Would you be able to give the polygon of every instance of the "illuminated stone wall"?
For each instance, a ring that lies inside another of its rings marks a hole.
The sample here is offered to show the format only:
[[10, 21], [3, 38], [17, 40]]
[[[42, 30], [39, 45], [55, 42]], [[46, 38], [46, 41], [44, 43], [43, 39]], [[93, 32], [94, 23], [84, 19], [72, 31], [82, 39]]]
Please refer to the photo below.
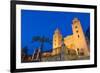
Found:
[[82, 27], [80, 21], [76, 18], [75, 17], [72, 23], [72, 26], [73, 34], [64, 38], [64, 43], [67, 47], [71, 49], [75, 49], [78, 55], [90, 56], [89, 55], [88, 46], [87, 45], [84, 33], [83, 32]]

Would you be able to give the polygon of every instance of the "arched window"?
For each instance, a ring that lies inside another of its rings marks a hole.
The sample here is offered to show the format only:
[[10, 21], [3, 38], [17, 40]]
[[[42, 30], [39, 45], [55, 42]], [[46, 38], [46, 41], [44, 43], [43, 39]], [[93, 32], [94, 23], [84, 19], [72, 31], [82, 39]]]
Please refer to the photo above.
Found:
[[70, 55], [70, 50], [68, 50], [68, 54]]
[[79, 48], [77, 48], [77, 51], [79, 55]]
[[78, 33], [78, 30], [75, 31]]
[[84, 55], [84, 51], [82, 47], [80, 50], [80, 55], [83, 56]]
[[76, 25], [75, 28], [78, 28]]
[[78, 39], [80, 37], [78, 33]]

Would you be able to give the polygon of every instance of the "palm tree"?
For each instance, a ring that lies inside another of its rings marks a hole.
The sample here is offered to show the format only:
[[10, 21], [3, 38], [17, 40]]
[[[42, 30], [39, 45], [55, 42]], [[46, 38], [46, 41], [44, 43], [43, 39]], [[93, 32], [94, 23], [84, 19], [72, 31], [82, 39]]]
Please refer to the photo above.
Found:
[[47, 43], [52, 44], [52, 40], [51, 40], [48, 38], [43, 36], [43, 37], [38, 36], [34, 36], [32, 39], [32, 42], [40, 42], [40, 45], [41, 43], [39, 50], [40, 48], [40, 54], [39, 58], [40, 56], [40, 60], [41, 62], [41, 57], [44, 45], [44, 43]]

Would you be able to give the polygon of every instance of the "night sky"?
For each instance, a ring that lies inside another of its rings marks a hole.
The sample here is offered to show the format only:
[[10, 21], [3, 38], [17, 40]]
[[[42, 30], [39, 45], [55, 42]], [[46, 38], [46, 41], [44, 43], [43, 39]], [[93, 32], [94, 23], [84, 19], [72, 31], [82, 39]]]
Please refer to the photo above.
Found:
[[[81, 22], [82, 26], [84, 33], [85, 33], [88, 28], [89, 26], [90, 28], [90, 14], [88, 13], [84, 13], [68, 12], [64, 12], [48, 11], [44, 11], [28, 10], [21, 10], [21, 47], [23, 48], [27, 47], [28, 51], [28, 54], [32, 54], [34, 50], [35, 49], [40, 47], [40, 42], [32, 42], [32, 37], [36, 36], [45, 37], [46, 37], [52, 40], [54, 32], [56, 29], [57, 28], [59, 29], [63, 37], [65, 37], [72, 34], [72, 21], [76, 16]], [[50, 43], [45, 43], [43, 48], [42, 51], [47, 51], [52, 50], [52, 45], [48, 44]]]

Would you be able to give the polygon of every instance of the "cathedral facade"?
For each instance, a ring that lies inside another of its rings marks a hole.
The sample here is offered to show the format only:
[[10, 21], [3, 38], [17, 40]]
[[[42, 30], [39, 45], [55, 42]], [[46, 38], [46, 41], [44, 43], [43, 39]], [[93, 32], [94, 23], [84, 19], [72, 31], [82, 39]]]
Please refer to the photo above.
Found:
[[[53, 51], [54, 49], [56, 50], [54, 51], [53, 52], [53, 55], [56, 55], [60, 53], [61, 52], [61, 48], [58, 47], [62, 47], [62, 43], [64, 42], [64, 44], [67, 48], [65, 49], [74, 50], [75, 50], [77, 55], [82, 56], [89, 56], [89, 50], [86, 40], [82, 27], [80, 21], [76, 18], [74, 18], [72, 22], [72, 28], [73, 34], [68, 36], [64, 37], [64, 40], [62, 40], [62, 36], [59, 29], [56, 29], [53, 36]], [[57, 49], [58, 48], [60, 49]]]
[[57, 61], [72, 60], [88, 59], [90, 58], [90, 54], [88, 45], [86, 39], [86, 38], [81, 25], [80, 20], [79, 20], [76, 18], [74, 18], [72, 22], [72, 32], [73, 32], [72, 34], [65, 37], [63, 37], [59, 29], [58, 28], [54, 31], [52, 45], [52, 52], [47, 52], [43, 53], [43, 59], [41, 60], [46, 61]]

